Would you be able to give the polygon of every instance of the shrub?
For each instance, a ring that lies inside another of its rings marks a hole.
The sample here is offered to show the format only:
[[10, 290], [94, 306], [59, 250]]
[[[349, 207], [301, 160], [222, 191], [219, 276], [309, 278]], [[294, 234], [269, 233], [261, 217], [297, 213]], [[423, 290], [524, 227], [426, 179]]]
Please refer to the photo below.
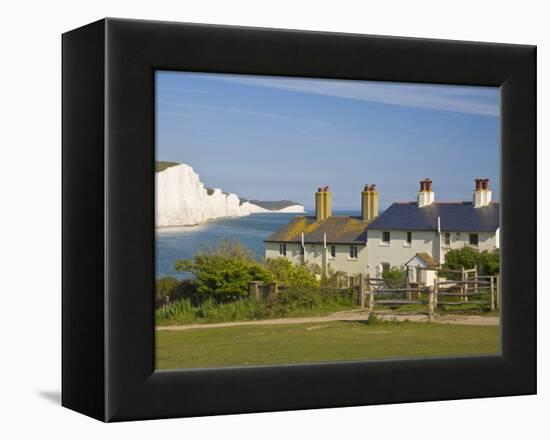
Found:
[[322, 274], [320, 284], [323, 287], [329, 287], [336, 288], [340, 287], [347, 286], [348, 280], [348, 276], [346, 272], [340, 271], [334, 271], [329, 263], [328, 269], [326, 274]]
[[382, 277], [386, 282], [389, 288], [398, 288], [402, 287], [405, 279], [404, 269], [400, 267], [391, 267], [390, 269], [382, 273]]
[[451, 279], [458, 279], [460, 276], [456, 274], [449, 273], [445, 273], [445, 269], [450, 270], [472, 269], [476, 266], [478, 267], [479, 275], [494, 275], [498, 274], [500, 269], [499, 258], [499, 252], [497, 251], [490, 253], [486, 251], [480, 253], [478, 250], [468, 246], [466, 246], [460, 249], [454, 249], [447, 252], [445, 256], [445, 262], [442, 266], [443, 271], [442, 275]]
[[319, 288], [303, 286], [295, 286], [280, 291], [277, 297], [272, 300], [280, 305], [293, 309], [313, 309], [331, 304], [334, 305], [338, 304], [353, 307], [355, 304], [355, 293], [354, 289], [335, 289]]
[[295, 286], [306, 286], [315, 287], [319, 285], [314, 273], [305, 266], [303, 265], [296, 265], [285, 258], [279, 257], [281, 258], [269, 259], [265, 262], [265, 268], [273, 275], [273, 280], [279, 283], [294, 287]]
[[157, 279], [155, 285], [155, 303], [157, 307], [168, 303], [171, 299], [179, 285], [180, 281], [173, 277], [162, 277], [164, 278]]
[[213, 298], [207, 298], [198, 305], [194, 306], [190, 300], [186, 298], [178, 300], [162, 308], [156, 310], [156, 319], [159, 324], [166, 321], [170, 323], [187, 324], [198, 322], [218, 322], [239, 321], [274, 318], [289, 316], [305, 316], [323, 311], [330, 312], [341, 309], [346, 309], [355, 306], [355, 293], [353, 289], [328, 289], [300, 286], [302, 287], [291, 287], [279, 291], [279, 295], [268, 300], [245, 299], [223, 303], [219, 303]]
[[196, 314], [194, 309], [191, 303], [188, 299], [181, 299], [162, 308], [156, 310], [155, 317], [157, 322], [161, 321], [166, 320], [173, 322], [184, 323], [193, 323], [196, 319]]
[[180, 260], [176, 262], [175, 267], [177, 271], [190, 272], [195, 276], [194, 282], [197, 294], [205, 298], [214, 298], [219, 302], [225, 302], [235, 300], [243, 297], [248, 294], [248, 285], [250, 281], [256, 280], [266, 282], [271, 282], [273, 277], [267, 269], [257, 262], [236, 257], [232, 257], [200, 254], [195, 256], [194, 260]]

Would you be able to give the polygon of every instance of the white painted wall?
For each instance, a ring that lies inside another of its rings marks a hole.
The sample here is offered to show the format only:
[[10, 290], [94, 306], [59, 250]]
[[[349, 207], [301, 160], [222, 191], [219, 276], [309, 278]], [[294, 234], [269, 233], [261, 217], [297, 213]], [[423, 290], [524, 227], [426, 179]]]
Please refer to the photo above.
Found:
[[[407, 231], [390, 231], [390, 241], [389, 245], [382, 242], [382, 230], [369, 230], [368, 237], [368, 272], [371, 277], [379, 277], [382, 263], [387, 263], [397, 267], [405, 265], [416, 253], [423, 252], [427, 252], [438, 261], [440, 252], [438, 240], [436, 231], [412, 231], [412, 241], [410, 246], [406, 242], [406, 237]], [[444, 255], [448, 250], [455, 249], [459, 249], [469, 244], [469, 233], [461, 232], [462, 233], [450, 232], [450, 246], [444, 245], [444, 231], [441, 235], [442, 246], [441, 244], [442, 261], [444, 261]], [[479, 245], [476, 248], [481, 251], [492, 251], [496, 249], [498, 242], [496, 233], [486, 232], [478, 232]]]
[[[322, 268], [330, 267], [333, 271], [341, 271], [345, 272], [351, 276], [357, 274], [366, 272], [368, 261], [366, 245], [357, 245], [357, 259], [350, 258], [350, 245], [334, 244], [327, 243], [326, 251], [323, 244], [305, 244], [305, 259], [303, 260], [300, 254], [301, 243], [287, 243], [286, 248], [286, 258], [292, 262], [298, 264], [304, 261], [311, 264], [316, 263]], [[265, 258], [277, 258], [281, 257], [279, 251], [280, 247], [280, 243], [269, 242], [265, 244]], [[330, 254], [331, 250], [331, 246], [335, 246], [336, 253], [334, 259]]]
[[409, 270], [409, 275], [408, 277], [410, 282], [418, 282], [426, 286], [433, 286], [435, 280], [436, 274], [436, 270], [426, 270], [426, 265], [419, 257], [415, 257], [407, 263], [406, 266]]

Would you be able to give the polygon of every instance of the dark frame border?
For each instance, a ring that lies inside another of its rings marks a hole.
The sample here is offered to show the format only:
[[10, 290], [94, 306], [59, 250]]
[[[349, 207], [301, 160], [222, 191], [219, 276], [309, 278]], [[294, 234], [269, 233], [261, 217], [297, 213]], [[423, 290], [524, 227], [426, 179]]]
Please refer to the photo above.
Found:
[[[388, 37], [129, 20], [106, 19], [63, 35], [63, 405], [105, 421], [206, 415], [528, 394], [536, 393], [536, 47], [529, 46]], [[502, 354], [497, 356], [354, 362], [168, 371], [154, 371], [154, 325], [153, 306], [154, 262], [154, 70], [169, 70], [495, 86], [501, 86], [501, 189], [502, 297], [501, 318]]]

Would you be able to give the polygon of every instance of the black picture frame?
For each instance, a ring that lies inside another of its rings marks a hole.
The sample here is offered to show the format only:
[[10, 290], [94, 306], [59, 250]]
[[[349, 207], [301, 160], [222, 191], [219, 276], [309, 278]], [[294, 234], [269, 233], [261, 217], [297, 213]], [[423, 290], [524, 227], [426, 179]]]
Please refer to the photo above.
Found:
[[[237, 413], [528, 394], [536, 393], [536, 46], [451, 41], [115, 19], [104, 19], [62, 35], [63, 63], [63, 182], [62, 405], [103, 421], [111, 421]], [[154, 73], [156, 69], [166, 70], [471, 85], [499, 86], [501, 91], [501, 355], [184, 370], [154, 371]]]

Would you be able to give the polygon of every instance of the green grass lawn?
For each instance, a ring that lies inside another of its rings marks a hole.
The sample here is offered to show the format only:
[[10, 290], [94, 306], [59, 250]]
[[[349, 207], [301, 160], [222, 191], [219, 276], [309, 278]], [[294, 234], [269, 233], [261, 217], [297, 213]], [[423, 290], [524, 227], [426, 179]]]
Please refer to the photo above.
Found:
[[499, 352], [499, 326], [475, 326], [408, 322], [367, 324], [362, 322], [333, 321], [320, 323], [226, 327], [177, 331], [157, 331], [157, 369], [193, 368], [298, 363], [355, 360], [485, 354], [495, 354]]

